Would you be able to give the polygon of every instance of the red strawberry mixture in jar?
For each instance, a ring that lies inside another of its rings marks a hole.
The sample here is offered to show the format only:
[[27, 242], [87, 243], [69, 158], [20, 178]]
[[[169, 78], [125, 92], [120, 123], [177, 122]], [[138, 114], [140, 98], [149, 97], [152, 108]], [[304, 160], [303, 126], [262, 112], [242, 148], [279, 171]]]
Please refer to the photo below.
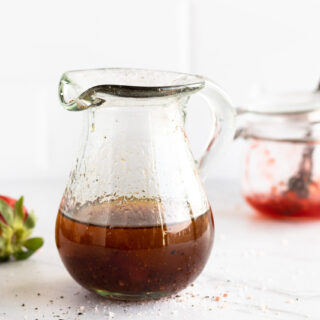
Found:
[[305, 219], [320, 219], [320, 185], [314, 181], [309, 187], [309, 195], [306, 197], [300, 197], [297, 193], [290, 191], [279, 192], [274, 188], [268, 193], [259, 193], [247, 195], [245, 197], [246, 201], [261, 214], [268, 217], [278, 219], [294, 219], [298, 218]]

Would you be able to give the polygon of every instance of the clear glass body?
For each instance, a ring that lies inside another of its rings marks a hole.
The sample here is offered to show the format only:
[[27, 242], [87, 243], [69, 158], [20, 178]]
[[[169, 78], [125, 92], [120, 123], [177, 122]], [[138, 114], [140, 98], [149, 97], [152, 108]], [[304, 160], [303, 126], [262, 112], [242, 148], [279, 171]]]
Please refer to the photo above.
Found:
[[311, 142], [287, 141], [273, 141], [261, 139], [248, 139], [248, 151], [246, 156], [243, 181], [243, 194], [247, 202], [263, 216], [278, 219], [320, 219], [320, 145], [315, 141]]
[[[198, 166], [192, 154], [184, 128], [185, 108], [191, 90], [200, 90], [206, 84], [200, 81], [200, 86], [176, 78], [181, 74], [165, 74], [166, 81], [175, 79], [175, 86], [145, 87], [131, 85], [141, 81], [153, 82], [160, 76], [159, 72], [149, 73], [145, 71], [119, 70], [110, 72], [106, 69], [93, 72], [77, 72], [74, 78], [82, 80], [91, 77], [91, 83], [87, 83], [79, 90], [79, 81], [70, 88], [79, 92], [66, 103], [62, 88], [63, 102], [70, 110], [86, 109], [86, 115], [83, 146], [72, 172], [61, 202], [56, 224], [56, 242], [61, 258], [72, 277], [84, 287], [106, 297], [125, 300], [140, 300], [158, 298], [177, 292], [194, 280], [204, 268], [211, 251], [214, 235], [214, 225], [211, 209], [199, 175]], [[214, 129], [205, 153], [209, 154], [216, 133]], [[69, 86], [73, 79], [62, 77], [62, 86]], [[224, 136], [233, 137], [231, 128]], [[120, 79], [111, 80], [115, 74], [120, 75]], [[200, 162], [205, 163], [205, 155]], [[125, 85], [119, 85], [123, 80]]]

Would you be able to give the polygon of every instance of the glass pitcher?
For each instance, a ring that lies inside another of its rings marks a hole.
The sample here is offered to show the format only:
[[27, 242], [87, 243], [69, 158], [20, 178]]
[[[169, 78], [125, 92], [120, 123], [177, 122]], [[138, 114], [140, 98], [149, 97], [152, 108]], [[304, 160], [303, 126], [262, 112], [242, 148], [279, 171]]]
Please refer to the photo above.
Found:
[[[98, 69], [66, 72], [61, 79], [59, 89], [60, 98], [65, 109], [73, 111], [86, 110], [86, 119], [84, 143], [62, 198], [56, 224], [56, 242], [62, 261], [73, 278], [84, 287], [105, 297], [124, 300], [144, 300], [170, 295], [184, 288], [198, 276], [204, 267], [209, 256], [213, 242], [214, 224], [210, 206], [199, 175], [213, 165], [211, 148], [218, 149], [234, 137], [234, 111], [224, 94], [216, 85], [200, 76], [179, 73], [132, 69]], [[204, 153], [197, 162], [193, 157], [184, 128], [186, 114], [185, 109], [190, 96], [197, 92], [204, 96], [212, 110], [213, 127]]]

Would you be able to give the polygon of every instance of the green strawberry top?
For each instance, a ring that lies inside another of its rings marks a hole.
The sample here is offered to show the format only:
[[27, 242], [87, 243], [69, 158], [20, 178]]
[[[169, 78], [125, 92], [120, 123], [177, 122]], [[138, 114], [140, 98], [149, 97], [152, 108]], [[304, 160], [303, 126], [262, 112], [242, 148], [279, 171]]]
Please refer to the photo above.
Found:
[[23, 260], [28, 258], [40, 248], [44, 242], [42, 238], [37, 237], [33, 238], [29, 238], [31, 235], [35, 226], [36, 220], [33, 212], [29, 213], [26, 210], [23, 205], [23, 197], [16, 201], [17, 200], [4, 196], [0, 196], [0, 262], [8, 261], [12, 257], [17, 260]]

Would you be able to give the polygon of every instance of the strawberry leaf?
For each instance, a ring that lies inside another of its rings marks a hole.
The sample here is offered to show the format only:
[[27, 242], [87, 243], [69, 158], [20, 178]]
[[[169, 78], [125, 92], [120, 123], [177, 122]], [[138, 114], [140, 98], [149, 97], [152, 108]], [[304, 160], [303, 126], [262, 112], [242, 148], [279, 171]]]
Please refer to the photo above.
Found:
[[11, 228], [6, 224], [0, 221], [0, 228], [1, 234], [4, 238], [5, 237]]
[[24, 219], [23, 203], [24, 199], [23, 197], [24, 196], [20, 197], [18, 201], [16, 201], [14, 208], [15, 219], [20, 223], [23, 223]]
[[44, 242], [42, 238], [36, 237], [35, 238], [31, 238], [27, 240], [23, 243], [23, 246], [27, 249], [31, 251], [35, 251], [39, 249], [43, 244]]
[[24, 251], [20, 250], [22, 251], [18, 251], [14, 253], [13, 254], [14, 258], [17, 260], [23, 260], [28, 259], [31, 255], [35, 253], [36, 252], [31, 250], [25, 251]]
[[6, 223], [10, 226], [12, 226], [14, 221], [14, 213], [12, 209], [4, 200], [0, 199], [0, 212], [2, 216]]
[[33, 212], [31, 212], [28, 216], [28, 217], [24, 223], [25, 227], [28, 229], [32, 229], [34, 228], [36, 223], [36, 219]]

